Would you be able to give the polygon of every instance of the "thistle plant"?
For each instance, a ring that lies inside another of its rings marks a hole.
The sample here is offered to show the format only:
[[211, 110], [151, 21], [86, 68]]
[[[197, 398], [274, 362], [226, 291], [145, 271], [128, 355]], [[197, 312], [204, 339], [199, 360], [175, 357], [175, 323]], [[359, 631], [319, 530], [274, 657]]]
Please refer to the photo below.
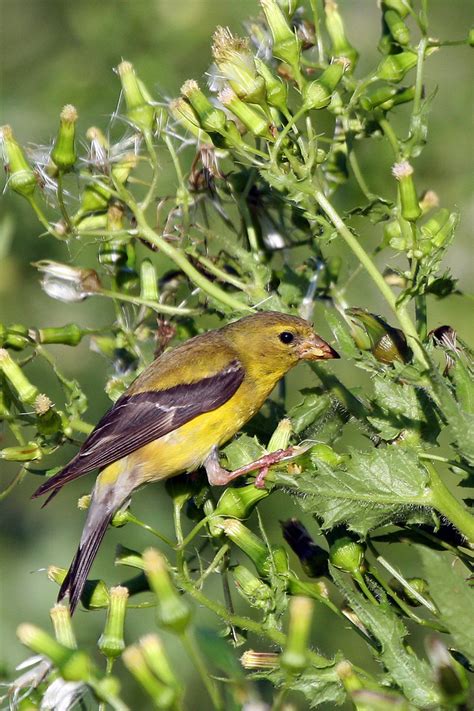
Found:
[[[154, 355], [195, 334], [252, 311], [271, 309], [311, 318], [322, 311], [346, 366], [343, 376], [313, 364], [312, 379], [288, 408], [283, 387], [268, 407], [224, 451], [229, 469], [237, 468], [270, 451], [298, 444], [300, 457], [271, 468], [261, 489], [250, 478], [221, 492], [190, 476], [170, 480], [162, 491], [174, 516], [174, 537], [163, 534], [158, 521], [144, 521], [127, 509], [113, 519], [125, 542], [131, 525], [145, 528], [151, 540], [142, 553], [120, 545], [115, 564], [135, 568], [133, 578], [88, 580], [81, 602], [84, 608], [103, 614], [103, 631], [95, 649], [80, 646], [66, 607], [51, 610], [52, 630], [24, 623], [18, 627], [18, 640], [35, 654], [29, 669], [10, 682], [4, 696], [12, 708], [70, 708], [79, 701], [122, 711], [130, 707], [122, 690], [141, 690], [147, 708], [191, 709], [195, 704], [166, 651], [168, 638], [182, 646], [200, 678], [207, 709], [249, 709], [260, 696], [268, 709], [296, 708], [417, 709], [469, 708], [469, 672], [474, 664], [472, 575], [474, 524], [466, 494], [474, 469], [474, 356], [465, 335], [439, 324], [435, 301], [451, 298], [458, 286], [442, 262], [454, 239], [460, 215], [417, 176], [417, 157], [426, 149], [431, 87], [425, 87], [424, 70], [434, 52], [447, 52], [455, 40], [430, 37], [428, 0], [386, 0], [360, 10], [381, 15], [380, 61], [361, 74], [357, 44], [334, 0], [313, 0], [301, 7], [290, 0], [260, 0], [243, 37], [224, 27], [216, 28], [210, 53], [210, 88], [198, 77], [190, 77], [173, 98], [155, 97], [128, 60], [116, 66], [120, 107], [114, 125], [79, 130], [80, 107], [65, 105], [51, 149], [29, 152], [9, 125], [0, 129], [8, 189], [30, 203], [45, 237], [37, 267], [40, 285], [49, 297], [67, 302], [111, 300], [115, 315], [105, 327], [85, 328], [79, 322], [37, 329], [33, 323], [0, 324], [0, 414], [8, 437], [0, 457], [18, 467], [11, 481], [2, 483], [2, 500], [31, 473], [50, 476], [58, 470], [49, 459], [90, 431], [87, 394], [54, 354], [56, 343], [75, 347], [83, 340], [109, 364], [104, 390], [114, 402]], [[269, 501], [278, 492], [293, 498], [305, 523], [296, 518], [282, 522], [282, 535], [274, 540], [267, 534]], [[393, 157], [382, 186], [373, 185], [363, 160], [365, 145], [375, 151], [387, 144]], [[153, 626], [143, 638], [134, 634], [129, 608], [156, 607]], [[62, 396], [54, 397], [25, 367], [32, 361], [43, 362], [56, 380]], [[317, 637], [322, 611], [334, 630], [333, 650], [324, 650]], [[352, 287], [359, 276], [374, 285], [376, 297], [355, 302]], [[163, 161], [171, 161], [175, 174], [174, 194], [162, 191]], [[340, 631], [346, 626], [360, 647], [356, 665]], [[205, 633], [195, 621], [203, 607], [214, 617], [215, 626]], [[49, 560], [48, 579], [60, 585], [66, 572]], [[96, 252], [94, 269], [81, 264], [85, 245]], [[345, 185], [358, 191], [360, 205], [345, 204]], [[405, 550], [417, 561], [417, 577], [402, 565]], [[62, 262], [48, 258], [52, 239], [64, 250]], [[363, 231], [369, 226], [377, 231], [377, 245], [369, 247]], [[219, 597], [209, 583], [216, 572], [223, 582]]]

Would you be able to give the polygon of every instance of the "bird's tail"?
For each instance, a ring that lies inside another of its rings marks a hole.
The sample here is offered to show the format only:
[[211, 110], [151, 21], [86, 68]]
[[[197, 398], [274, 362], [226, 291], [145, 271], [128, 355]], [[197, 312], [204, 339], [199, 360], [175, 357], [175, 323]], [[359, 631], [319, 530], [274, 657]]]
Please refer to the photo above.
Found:
[[70, 613], [73, 614], [81, 596], [91, 567], [107, 528], [114, 514], [114, 511], [106, 514], [93, 525], [89, 527], [85, 536], [83, 537], [60, 589], [58, 596], [58, 603], [68, 594], [69, 600]]
[[133, 471], [128, 471], [124, 462], [119, 460], [110, 465], [101, 471], [95, 485], [91, 500], [85, 525], [77, 551], [59, 591], [58, 602], [62, 600], [65, 596], [69, 597], [70, 612], [73, 613], [79, 601], [91, 567], [108, 526], [117, 510], [126, 502], [133, 488]]

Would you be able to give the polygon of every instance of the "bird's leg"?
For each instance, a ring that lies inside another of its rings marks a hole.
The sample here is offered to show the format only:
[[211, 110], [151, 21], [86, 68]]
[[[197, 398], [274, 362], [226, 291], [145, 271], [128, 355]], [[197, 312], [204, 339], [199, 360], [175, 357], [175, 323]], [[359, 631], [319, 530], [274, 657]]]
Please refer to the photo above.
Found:
[[256, 488], [263, 488], [265, 476], [268, 473], [269, 467], [282, 461], [290, 460], [304, 453], [312, 444], [308, 446], [295, 446], [269, 453], [250, 463], [230, 472], [220, 465], [218, 451], [217, 447], [214, 447], [204, 463], [210, 485], [223, 486], [238, 477], [258, 470], [258, 474], [255, 481]]

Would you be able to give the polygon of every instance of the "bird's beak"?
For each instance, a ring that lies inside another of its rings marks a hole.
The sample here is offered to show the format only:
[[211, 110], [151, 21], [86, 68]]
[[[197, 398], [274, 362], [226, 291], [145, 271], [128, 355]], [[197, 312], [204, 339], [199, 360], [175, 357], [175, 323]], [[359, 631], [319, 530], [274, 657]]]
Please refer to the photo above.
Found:
[[299, 358], [307, 360], [318, 360], [335, 359], [340, 358], [339, 354], [326, 342], [315, 334], [314, 335], [300, 343], [297, 347]]

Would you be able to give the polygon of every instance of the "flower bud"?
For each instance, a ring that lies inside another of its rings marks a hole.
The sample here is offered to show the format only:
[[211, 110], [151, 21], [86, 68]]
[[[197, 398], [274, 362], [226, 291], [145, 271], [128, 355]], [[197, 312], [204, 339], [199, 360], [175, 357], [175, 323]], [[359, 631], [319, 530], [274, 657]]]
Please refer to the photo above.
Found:
[[112, 163], [111, 170], [111, 175], [114, 182], [123, 185], [126, 183], [131, 173], [137, 166], [139, 161], [139, 157], [137, 154], [129, 152], [120, 157], [120, 158]]
[[140, 647], [148, 666], [153, 673], [164, 683], [172, 687], [178, 688], [179, 684], [177, 679], [166, 656], [164, 647], [162, 642], [158, 635], [154, 634], [148, 634], [139, 640]]
[[417, 65], [417, 53], [412, 50], [405, 50], [398, 54], [390, 54], [381, 61], [376, 71], [376, 75], [378, 79], [394, 82], [398, 82], [402, 80], [407, 73]]
[[227, 120], [224, 111], [216, 108], [202, 91], [194, 80], [187, 80], [181, 88], [181, 94], [187, 99], [198, 116], [200, 124], [204, 130], [210, 133], [216, 132], [221, 133], [225, 132]]
[[168, 709], [172, 707], [175, 700], [175, 691], [157, 679], [148, 666], [142, 649], [137, 645], [132, 645], [124, 650], [122, 657], [123, 662], [132, 675], [143, 688], [152, 700], [156, 708], [161, 709]]
[[35, 173], [27, 161], [20, 146], [14, 138], [12, 129], [9, 125], [5, 125], [0, 128], [0, 142], [3, 152], [5, 167], [8, 174], [8, 186], [14, 191], [27, 198], [31, 197], [35, 189], [37, 182]]
[[387, 10], [384, 14], [384, 19], [392, 37], [400, 45], [407, 45], [410, 40], [410, 32], [397, 11], [391, 10]]
[[17, 630], [17, 635], [21, 643], [36, 653], [48, 657], [59, 670], [62, 677], [67, 681], [88, 681], [91, 675], [92, 664], [87, 654], [83, 652], [71, 649], [59, 643], [52, 637], [36, 626], [29, 624], [21, 624]]
[[359, 573], [364, 562], [365, 546], [358, 542], [348, 535], [335, 535], [330, 531], [327, 537], [330, 543], [329, 552], [329, 559], [332, 565], [341, 570], [348, 573], [355, 574]]
[[269, 552], [262, 540], [239, 521], [234, 519], [224, 519], [219, 525], [229, 539], [233, 542], [251, 559], [259, 573], [263, 575], [267, 574], [267, 564]]
[[145, 259], [141, 262], [140, 269], [140, 297], [145, 300], [157, 302], [159, 297], [158, 290], [158, 280], [155, 268], [150, 259]]
[[82, 329], [76, 324], [72, 323], [59, 327], [55, 327], [40, 329], [37, 332], [38, 341], [42, 344], [62, 344], [71, 346], [75, 346], [79, 344], [83, 337], [87, 334], [87, 330]]
[[404, 335], [402, 331], [391, 326], [380, 317], [358, 308], [346, 309], [346, 314], [350, 317], [353, 324], [352, 335], [357, 346], [363, 350], [370, 350], [376, 359], [383, 363], [389, 364], [396, 360], [404, 363], [408, 362], [411, 354]]
[[348, 70], [353, 71], [357, 62], [359, 54], [347, 39], [342, 18], [339, 12], [337, 3], [333, 0], [325, 0], [324, 6], [326, 17], [326, 28], [331, 40], [332, 45], [330, 53], [332, 57], [342, 57], [347, 59], [350, 63]]
[[171, 101], [169, 105], [169, 110], [171, 114], [186, 130], [197, 138], [201, 143], [208, 144], [212, 144], [211, 138], [209, 136], [201, 127], [198, 117], [192, 107], [184, 99], [180, 98]]
[[276, 0], [259, 0], [266, 18], [273, 40], [273, 44], [272, 53], [274, 57], [286, 63], [295, 71], [299, 74], [299, 65], [301, 53], [302, 42], [296, 35]]
[[152, 130], [155, 119], [155, 109], [149, 102], [144, 95], [144, 88], [137, 78], [132, 64], [126, 61], [122, 61], [117, 67], [117, 71], [122, 85], [122, 89], [126, 105], [126, 114], [131, 123], [140, 131], [149, 132]]
[[106, 178], [98, 178], [88, 173], [84, 172], [80, 175], [88, 181], [83, 190], [81, 197], [80, 209], [72, 216], [72, 221], [74, 225], [83, 229], [95, 227], [95, 224], [86, 224], [84, 217], [93, 213], [106, 210], [112, 193], [105, 183]]
[[12, 350], [20, 351], [31, 345], [34, 337], [30, 329], [21, 324], [12, 324], [7, 328], [2, 324], [0, 324], [0, 347], [8, 348]]
[[62, 422], [60, 414], [54, 409], [52, 401], [44, 394], [39, 394], [34, 402], [34, 407], [36, 415], [36, 425], [39, 433], [45, 435], [51, 435], [60, 431], [62, 426]]
[[426, 190], [423, 194], [420, 200], [420, 206], [423, 215], [424, 215], [433, 209], [439, 207], [439, 197], [434, 190]]
[[124, 226], [123, 222], [124, 210], [120, 204], [113, 203], [109, 207], [107, 213], [106, 222], [107, 238], [100, 246], [98, 256], [99, 263], [112, 267], [121, 266], [127, 262], [129, 241], [126, 237], [112, 237], [113, 233], [124, 233]]
[[116, 549], [115, 565], [124, 565], [142, 570], [146, 569], [145, 568], [142, 556], [137, 552], [119, 544]]
[[384, 10], [392, 10], [398, 13], [403, 20], [409, 13], [411, 9], [411, 0], [383, 0], [382, 6]]
[[297, 673], [301, 672], [306, 668], [308, 661], [308, 642], [310, 634], [314, 603], [310, 598], [297, 596], [291, 598], [289, 604], [289, 624], [286, 645], [281, 656], [281, 666], [291, 673]]
[[109, 604], [104, 631], [101, 636], [98, 642], [98, 646], [101, 652], [109, 659], [113, 659], [121, 654], [125, 647], [124, 636], [124, 626], [127, 603], [129, 592], [127, 588], [122, 586], [110, 587], [109, 594]]
[[280, 655], [273, 652], [259, 652], [252, 650], [247, 650], [241, 655], [240, 662], [244, 669], [273, 669], [279, 666]]
[[100, 293], [102, 287], [97, 273], [92, 269], [86, 269], [74, 267], [49, 260], [42, 260], [33, 264], [44, 275], [41, 280], [41, 285], [43, 289], [50, 297], [66, 302], [75, 302], [84, 300], [89, 296], [95, 293]]
[[269, 495], [268, 490], [258, 488], [253, 484], [241, 487], [230, 487], [224, 490], [213, 513], [216, 516], [222, 517], [231, 516], [237, 519], [243, 519], [248, 517], [258, 502]]
[[38, 460], [42, 458], [43, 454], [40, 447], [34, 442], [30, 442], [25, 445], [7, 447], [1, 450], [0, 451], [0, 459], [7, 461], [15, 461], [20, 462]]
[[231, 87], [227, 87], [217, 94], [219, 101], [231, 111], [244, 125], [254, 136], [259, 136], [271, 141], [275, 139], [270, 130], [270, 125], [268, 120], [263, 113], [240, 100], [234, 92]]
[[409, 222], [416, 221], [421, 215], [421, 211], [413, 179], [413, 168], [407, 160], [393, 165], [392, 170], [392, 174], [398, 182], [398, 188], [402, 217]]
[[[109, 601], [109, 591], [104, 581], [100, 580], [88, 580], [85, 585], [81, 598], [81, 603], [85, 609], [99, 609], [108, 607]], [[60, 586], [66, 577], [66, 569], [55, 566], [49, 566], [47, 571], [48, 579]]]
[[[253, 56], [249, 47], [248, 40], [233, 36], [229, 29], [219, 26], [214, 33], [212, 51], [214, 60], [219, 70], [220, 75], [226, 79], [238, 97], [244, 101], [262, 105], [266, 100], [264, 79], [257, 74]], [[188, 97], [196, 111], [200, 115], [190, 98]]]
[[50, 616], [53, 624], [56, 640], [61, 644], [70, 649], [77, 649], [77, 643], [72, 625], [70, 612], [68, 607], [62, 604], [58, 603], [50, 611]]
[[37, 388], [28, 380], [20, 366], [12, 359], [7, 350], [2, 348], [0, 351], [0, 372], [2, 372], [13, 388], [22, 402], [29, 403], [33, 403], [39, 393]]
[[338, 663], [335, 668], [336, 673], [342, 682], [344, 687], [346, 691], [350, 693], [355, 690], [364, 687], [360, 679], [355, 673], [351, 664], [346, 660], [343, 661]]
[[429, 660], [434, 672], [435, 678], [441, 692], [444, 704], [450, 708], [457, 707], [462, 707], [467, 701], [469, 693], [469, 681], [465, 670], [451, 655], [441, 640], [431, 635], [426, 642], [426, 650]]
[[144, 550], [143, 557], [144, 569], [152, 589], [156, 596], [157, 604], [157, 614], [158, 624], [164, 628], [179, 634], [182, 634], [188, 626], [190, 619], [190, 611], [187, 605], [177, 591], [170, 577], [168, 567], [164, 558], [158, 551], [152, 548]]
[[60, 116], [60, 123], [58, 133], [51, 154], [52, 161], [61, 172], [65, 172], [72, 169], [77, 159], [77, 155], [75, 147], [75, 132], [78, 115], [75, 107], [69, 104], [63, 107]]
[[267, 102], [270, 106], [276, 108], [283, 113], [287, 113], [288, 109], [287, 107], [288, 93], [287, 86], [279, 77], [275, 76], [264, 62], [258, 58], [254, 58], [255, 65], [259, 74], [263, 79], [265, 83]]
[[422, 604], [419, 598], [415, 596], [410, 588], [414, 589], [421, 596], [429, 600], [429, 589], [427, 581], [418, 577], [413, 577], [411, 578], [407, 578], [407, 582], [410, 587], [403, 585], [400, 581], [394, 578], [390, 579], [390, 586], [397, 594], [400, 597], [409, 605], [413, 607], [416, 607]]
[[267, 452], [275, 452], [280, 450], [284, 450], [288, 447], [292, 431], [292, 424], [290, 418], [284, 418], [279, 422], [277, 427], [273, 433], [267, 447]]
[[294, 518], [281, 523], [284, 538], [299, 559], [305, 573], [310, 577], [319, 577], [327, 574], [328, 570], [327, 562], [328, 560], [328, 553], [315, 543], [304, 525]]
[[450, 241], [453, 235], [459, 221], [459, 213], [449, 213], [447, 219], [445, 219], [446, 213], [444, 210], [440, 210], [421, 228], [422, 234], [429, 239], [435, 248], [439, 248]]
[[232, 574], [237, 590], [248, 603], [253, 607], [269, 611], [273, 608], [274, 604], [272, 590], [266, 584], [253, 574], [244, 566], [239, 565], [232, 569]]
[[336, 452], [331, 446], [323, 443], [318, 443], [311, 447], [310, 453], [311, 461], [322, 461], [330, 467], [335, 468], [343, 462], [343, 457]]
[[388, 111], [395, 106], [412, 101], [415, 94], [415, 86], [405, 87], [400, 87], [382, 86], [370, 94], [360, 98], [361, 107], [368, 111], [375, 108], [379, 108], [384, 111]]

